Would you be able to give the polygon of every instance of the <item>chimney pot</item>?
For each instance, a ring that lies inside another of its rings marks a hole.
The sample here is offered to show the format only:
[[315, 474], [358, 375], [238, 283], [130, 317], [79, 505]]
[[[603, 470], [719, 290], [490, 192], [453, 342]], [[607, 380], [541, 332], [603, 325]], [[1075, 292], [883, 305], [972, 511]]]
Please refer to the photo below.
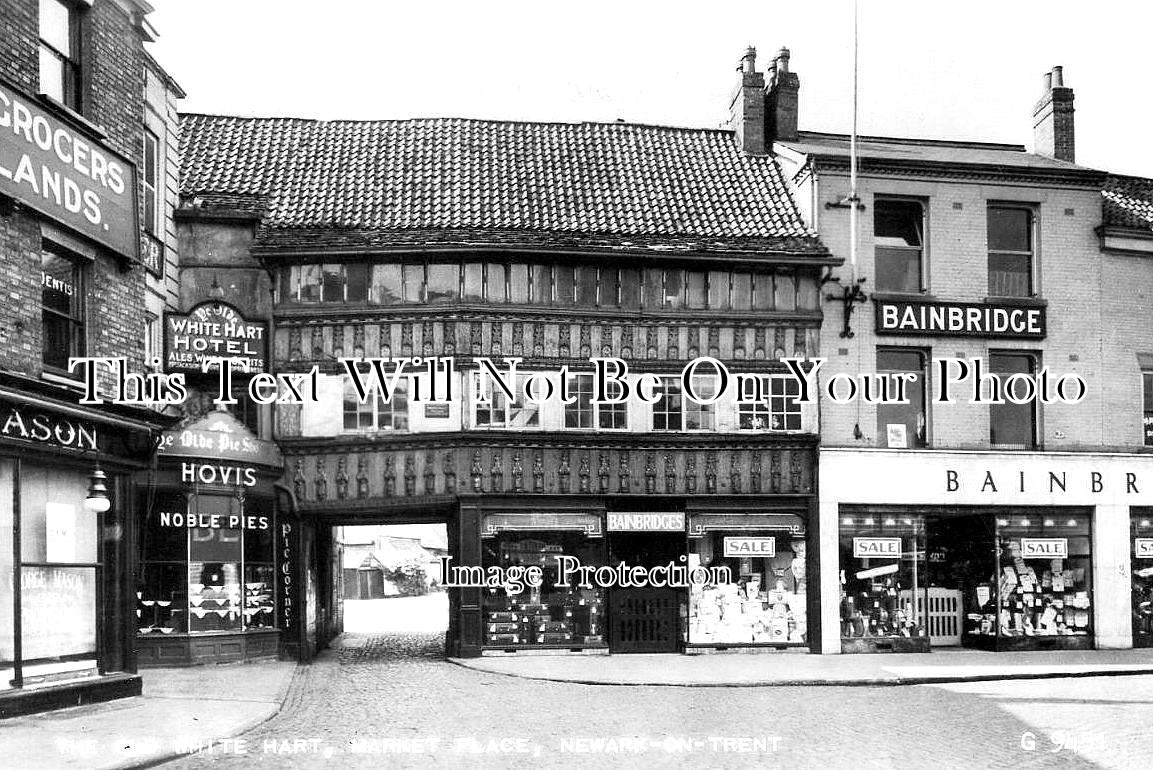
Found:
[[1052, 72], [1053, 86], [1058, 88], [1063, 87], [1063, 66], [1058, 65], [1053, 68]]
[[1043, 88], [1042, 93], [1043, 97], [1049, 93], [1053, 86], [1053, 72], [1051, 71], [1043, 74]]
[[739, 69], [746, 73], [755, 73], [756, 48], [750, 45], [741, 59], [741, 65]]
[[774, 61], [775, 63], [775, 69], [780, 73], [787, 73], [789, 69], [790, 50], [786, 47], [781, 47]]
[[798, 137], [798, 108], [799, 78], [789, 70], [790, 50], [786, 47], [781, 47], [775, 56], [767, 90], [765, 95], [769, 141], [795, 141]]

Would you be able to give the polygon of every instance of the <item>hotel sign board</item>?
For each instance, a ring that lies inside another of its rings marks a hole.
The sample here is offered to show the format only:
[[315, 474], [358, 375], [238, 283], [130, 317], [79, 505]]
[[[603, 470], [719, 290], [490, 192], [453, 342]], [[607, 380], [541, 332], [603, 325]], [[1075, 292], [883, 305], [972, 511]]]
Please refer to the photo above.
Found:
[[268, 371], [268, 326], [266, 322], [246, 320], [238, 310], [225, 302], [209, 301], [197, 305], [186, 314], [168, 313], [165, 317], [165, 335], [164, 366], [167, 372], [181, 371], [200, 372], [205, 358], [220, 357], [240, 360], [247, 365], [246, 373], [251, 374]]
[[1046, 320], [1045, 307], [989, 303], [972, 303], [907, 300], [896, 301], [875, 300], [876, 334], [881, 335], [949, 336], [994, 338], [1044, 339], [1046, 335]]
[[135, 261], [139, 260], [139, 229], [137, 219], [136, 169], [131, 161], [73, 125], [57, 117], [36, 99], [26, 96], [0, 80], [0, 194], [9, 196], [116, 253]]

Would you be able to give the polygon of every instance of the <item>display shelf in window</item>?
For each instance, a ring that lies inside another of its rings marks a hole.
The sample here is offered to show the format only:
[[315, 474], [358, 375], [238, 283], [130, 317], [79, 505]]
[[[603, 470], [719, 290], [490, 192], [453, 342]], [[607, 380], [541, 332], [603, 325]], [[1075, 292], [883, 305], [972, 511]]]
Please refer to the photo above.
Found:
[[237, 578], [238, 570], [236, 564], [189, 562], [189, 600], [190, 608], [189, 631], [209, 631], [238, 630], [241, 626], [241, 587]]

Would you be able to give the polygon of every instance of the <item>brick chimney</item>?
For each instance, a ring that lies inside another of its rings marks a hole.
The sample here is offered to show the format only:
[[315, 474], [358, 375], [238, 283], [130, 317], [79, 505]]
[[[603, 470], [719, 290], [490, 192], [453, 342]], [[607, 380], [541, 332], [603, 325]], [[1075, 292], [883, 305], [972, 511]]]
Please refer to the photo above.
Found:
[[770, 141], [795, 141], [798, 137], [798, 107], [799, 79], [797, 75], [789, 70], [790, 51], [786, 48], [782, 47], [774, 59], [772, 67], [769, 71], [769, 82], [766, 94], [767, 132]]
[[1071, 88], [1063, 87], [1063, 67], [1055, 66], [1050, 72], [1043, 75], [1043, 95], [1034, 108], [1034, 150], [1037, 154], [1075, 163], [1074, 119], [1073, 92]]
[[742, 150], [751, 154], [762, 154], [766, 152], [765, 98], [764, 75], [755, 71], [756, 52], [754, 47], [749, 47], [741, 60], [738, 68], [739, 80], [732, 97], [730, 107], [730, 125], [735, 131], [738, 143]]

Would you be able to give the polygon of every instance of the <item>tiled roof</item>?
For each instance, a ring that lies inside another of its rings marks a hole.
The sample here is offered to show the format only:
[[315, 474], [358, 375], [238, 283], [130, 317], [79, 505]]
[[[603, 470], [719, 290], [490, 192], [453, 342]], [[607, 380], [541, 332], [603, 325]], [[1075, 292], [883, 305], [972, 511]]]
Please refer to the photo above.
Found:
[[220, 206], [232, 196], [261, 196], [265, 202], [260, 239], [267, 246], [373, 245], [383, 247], [433, 239], [446, 244], [492, 243], [533, 245], [537, 242], [629, 250], [783, 251], [823, 255], [825, 249], [805, 225], [786, 188], [781, 171], [771, 156], [749, 156], [738, 149], [731, 131], [670, 128], [630, 124], [500, 122], [463, 119], [425, 119], [386, 121], [323, 121], [282, 118], [248, 118], [191, 114], [182, 116], [182, 193], [186, 202]]
[[1112, 226], [1153, 230], [1153, 179], [1136, 177], [1112, 176], [1108, 179], [1103, 192], [1103, 217], [1105, 225]]

